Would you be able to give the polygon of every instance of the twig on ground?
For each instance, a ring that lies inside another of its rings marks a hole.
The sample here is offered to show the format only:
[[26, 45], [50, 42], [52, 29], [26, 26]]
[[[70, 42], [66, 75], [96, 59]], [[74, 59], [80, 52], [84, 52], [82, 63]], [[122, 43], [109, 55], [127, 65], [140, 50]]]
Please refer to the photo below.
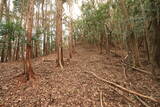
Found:
[[105, 107], [103, 105], [103, 93], [104, 92], [100, 91], [100, 99], [101, 107]]
[[128, 54], [127, 54], [124, 59], [124, 60], [128, 58]]
[[138, 68], [132, 66], [132, 69], [136, 70], [143, 73], [150, 75], [153, 75], [151, 73], [145, 70]]
[[111, 87], [111, 89], [112, 89], [116, 92], [118, 93], [116, 94], [118, 94], [128, 101], [130, 103], [134, 105], [136, 104], [131, 100], [131, 99], [126, 96], [125, 96], [122, 94], [118, 92], [115, 88]]
[[123, 71], [125, 79], [127, 80], [126, 70], [124, 66], [123, 67]]
[[43, 62], [52, 62], [56, 60], [53, 59], [43, 59]]
[[122, 61], [123, 64], [135, 70], [148, 75], [152, 75], [153, 74], [148, 71], [135, 67], [126, 63]]
[[153, 98], [139, 93], [125, 88], [113, 82], [109, 81], [106, 80], [96, 75], [95, 73], [91, 72], [83, 72], [86, 73], [91, 74], [91, 75], [104, 82], [112, 86], [124, 91], [132, 94], [140, 97], [145, 98], [154, 102], [159, 103], [160, 103], [160, 101], [157, 100]]
[[141, 104], [142, 104], [146, 107], [151, 107], [149, 105], [140, 98], [137, 96], [136, 95], [137, 100], [141, 102]]

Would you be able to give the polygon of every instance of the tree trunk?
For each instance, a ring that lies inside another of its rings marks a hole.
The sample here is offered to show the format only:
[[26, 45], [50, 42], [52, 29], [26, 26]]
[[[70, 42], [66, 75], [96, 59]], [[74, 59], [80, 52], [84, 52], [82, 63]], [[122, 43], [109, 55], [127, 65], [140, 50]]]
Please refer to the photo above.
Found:
[[20, 44], [19, 46], [20, 42], [19, 44], [20, 39], [19, 41], [20, 37], [18, 35], [17, 47], [16, 52], [16, 56], [15, 60], [18, 60], [19, 58], [19, 50]]
[[45, 21], [44, 17], [45, 19], [44, 10], [44, 6], [45, 0], [42, 0], [42, 9], [41, 7], [42, 13], [42, 21], [43, 35], [43, 54], [45, 57], [46, 53], [46, 40], [45, 27]]
[[63, 59], [63, 55], [62, 40], [62, 14], [63, 4], [62, 0], [56, 0], [56, 12], [57, 10], [56, 17], [56, 39], [57, 43], [56, 41], [57, 45], [57, 51], [56, 49], [57, 55], [57, 66], [59, 66], [63, 69], [64, 62]]
[[6, 42], [5, 44], [6, 35], [4, 35], [3, 38], [4, 42], [3, 40], [3, 44], [1, 54], [1, 62], [5, 62], [5, 54]]
[[[139, 51], [137, 43], [137, 39], [133, 31], [132, 30], [132, 26], [130, 22], [128, 22], [127, 25], [126, 30], [127, 28], [127, 32], [128, 32], [126, 36], [128, 37], [126, 37], [127, 43], [127, 49], [129, 57], [129, 63], [132, 63], [134, 67], [135, 66], [140, 66], [139, 53]], [[127, 9], [125, 6], [125, 4], [124, 0], [120, 0], [120, 5], [123, 11], [124, 15], [126, 19], [125, 18], [126, 22], [129, 20], [129, 17]]]
[[3, 3], [4, 3], [3, 0], [1, 0], [0, 5], [0, 22], [2, 20], [4, 8]]
[[[0, 22], [1, 22], [3, 15], [4, 7], [3, 4], [4, 6], [4, 2], [5, 1], [1, 0], [0, 7]], [[5, 54], [4, 56], [5, 52], [5, 42], [2, 43], [1, 57], [1, 62], [4, 62]], [[5, 34], [2, 39], [2, 40], [5, 39]]]
[[[152, 21], [153, 21], [152, 25], [153, 29], [153, 36], [152, 34], [151, 39], [152, 53], [151, 51], [152, 55], [151, 55], [152, 57], [153, 73], [153, 75], [154, 75], [156, 79], [160, 80], [160, 24], [158, 20], [159, 20], [157, 16], [158, 13], [157, 10], [153, 10], [151, 14], [153, 19]], [[153, 9], [157, 9], [157, 7], [160, 7], [160, 4], [156, 3], [158, 4], [155, 3], [159, 1], [151, 0], [150, 0], [151, 6], [150, 8]]]
[[[68, 41], [69, 39], [68, 43], [69, 41], [69, 57], [72, 58], [73, 52], [73, 39], [72, 35], [73, 37], [72, 32], [72, 22], [70, 22], [69, 27], [69, 36]], [[70, 20], [71, 21], [72, 21], [71, 17]]]
[[[148, 40], [148, 35], [149, 37], [148, 32], [148, 28], [147, 30], [148, 26], [148, 21], [146, 19], [144, 22], [144, 34], [145, 38], [144, 36], [145, 40], [145, 46], [146, 48], [148, 61], [150, 62], [150, 55], [149, 50], [149, 46], [148, 43], [149, 45]], [[141, 5], [142, 15], [146, 18], [145, 10], [143, 5], [142, 0], [140, 0]]]
[[104, 53], [103, 52], [103, 38], [104, 38], [103, 34], [100, 34], [100, 44], [99, 42], [100, 50], [100, 54]]
[[12, 55], [12, 42], [10, 38], [11, 37], [8, 37], [9, 41], [8, 39], [8, 45], [7, 56], [7, 58], [8, 56], [7, 61], [11, 61]]
[[[12, 44], [11, 37], [10, 36], [12, 35], [7, 35], [8, 39], [7, 51], [6, 60], [7, 62], [8, 60], [11, 61], [12, 53]], [[5, 13], [6, 17], [5, 15], [6, 22], [9, 22], [10, 21], [9, 12], [9, 8], [7, 4], [7, 0], [3, 0], [4, 5], [5, 9], [5, 10], [6, 15]]]
[[24, 69], [27, 80], [32, 79], [30, 78], [34, 78], [34, 74], [33, 69], [31, 64], [32, 52], [32, 33], [33, 21], [34, 7], [34, 2], [35, 2], [34, 0], [30, 0], [29, 3], [28, 12], [26, 22], [27, 20], [27, 24], [26, 27], [27, 25], [26, 31], [27, 31], [26, 33], [27, 39], [26, 54], [24, 63], [25, 67], [24, 68], [26, 69]]

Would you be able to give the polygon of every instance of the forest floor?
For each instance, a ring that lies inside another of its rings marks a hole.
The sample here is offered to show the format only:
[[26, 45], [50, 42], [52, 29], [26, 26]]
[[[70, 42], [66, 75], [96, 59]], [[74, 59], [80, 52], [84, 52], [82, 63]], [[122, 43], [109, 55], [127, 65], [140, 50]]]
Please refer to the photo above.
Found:
[[[92, 48], [88, 46], [78, 46], [76, 49], [77, 53], [76, 53], [73, 58], [69, 63], [66, 59], [64, 69], [62, 70], [56, 66], [55, 61], [55, 53], [48, 56], [37, 58], [33, 60], [33, 68], [36, 75], [36, 80], [31, 80], [26, 83], [22, 83], [15, 77], [23, 72], [23, 63], [19, 62], [6, 63], [0, 64], [0, 107], [143, 107], [147, 103], [151, 107], [160, 107], [160, 105], [146, 99], [135, 96], [124, 92], [112, 87], [106, 83], [101, 81], [90, 74], [85, 72], [93, 72], [98, 76], [102, 78], [120, 85], [128, 89], [133, 90], [142, 94], [154, 97], [156, 99], [160, 99], [160, 85], [148, 75], [135, 71], [126, 71], [127, 78], [125, 78], [123, 65], [121, 63], [121, 59], [125, 57], [126, 53], [122, 54], [122, 57], [119, 57], [113, 54], [106, 54], [100, 55], [96, 48]], [[149, 69], [145, 65], [145, 69]]]

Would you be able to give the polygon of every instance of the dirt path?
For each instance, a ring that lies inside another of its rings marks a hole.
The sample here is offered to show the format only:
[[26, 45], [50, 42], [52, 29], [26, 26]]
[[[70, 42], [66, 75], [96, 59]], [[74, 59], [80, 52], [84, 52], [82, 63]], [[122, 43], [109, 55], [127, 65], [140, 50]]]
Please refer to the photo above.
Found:
[[[99, 55], [97, 50], [84, 47], [78, 47], [77, 50], [78, 54], [74, 55], [74, 57], [69, 64], [69, 62], [65, 62], [65, 67], [63, 71], [59, 68], [55, 68], [55, 55], [50, 55], [42, 58], [36, 59], [33, 62], [34, 71], [38, 76], [36, 81], [30, 81], [24, 84], [20, 84], [17, 80], [12, 78], [19, 74], [23, 71], [23, 67], [21, 63], [8, 63], [0, 65], [0, 104], [2, 104], [6, 107], [101, 107], [100, 98], [100, 92], [102, 92], [103, 100], [103, 107], [128, 107], [130, 103], [116, 92], [112, 89], [106, 84], [98, 80], [92, 76], [84, 73], [86, 71], [95, 73], [99, 76], [107, 80], [109, 80], [128, 88], [135, 90], [146, 95], [153, 96], [156, 98], [160, 98], [160, 86], [148, 76], [141, 74], [137, 72], [127, 72], [128, 77], [127, 81], [124, 77], [122, 65], [120, 63], [120, 58], [106, 55]], [[135, 102], [135, 107], [141, 106], [134, 96], [129, 96], [130, 99]], [[150, 106], [157, 107], [159, 106], [144, 99]], [[45, 62], [44, 63], [43, 59], [51, 59], [54, 61]], [[128, 94], [121, 92], [120, 93], [128, 97]]]

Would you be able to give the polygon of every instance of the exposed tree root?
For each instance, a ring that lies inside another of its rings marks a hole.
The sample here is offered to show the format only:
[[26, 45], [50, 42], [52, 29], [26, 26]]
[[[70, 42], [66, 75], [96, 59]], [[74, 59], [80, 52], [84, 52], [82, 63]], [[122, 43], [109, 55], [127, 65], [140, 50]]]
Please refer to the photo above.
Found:
[[16, 75], [18, 76], [13, 77], [13, 79], [17, 79], [18, 81], [22, 83], [26, 83], [28, 81], [32, 79], [35, 80], [37, 75], [33, 72], [33, 73], [30, 74], [32, 75], [27, 74], [23, 72], [23, 73]]
[[25, 73], [20, 73], [22, 74], [19, 74], [16, 76], [12, 78], [15, 79], [22, 83], [26, 83], [28, 81], [26, 76]]
[[96, 75], [95, 73], [91, 72], [83, 72], [86, 73], [91, 74], [91, 75], [104, 82], [108, 84], [121, 90], [129, 93], [143, 98], [153, 101], [153, 102], [160, 103], [160, 101], [157, 100], [153, 98], [139, 93], [128, 89], [121, 86], [115, 83], [104, 79]]
[[59, 59], [59, 64], [62, 70], [63, 70], [63, 66], [60, 60]]

